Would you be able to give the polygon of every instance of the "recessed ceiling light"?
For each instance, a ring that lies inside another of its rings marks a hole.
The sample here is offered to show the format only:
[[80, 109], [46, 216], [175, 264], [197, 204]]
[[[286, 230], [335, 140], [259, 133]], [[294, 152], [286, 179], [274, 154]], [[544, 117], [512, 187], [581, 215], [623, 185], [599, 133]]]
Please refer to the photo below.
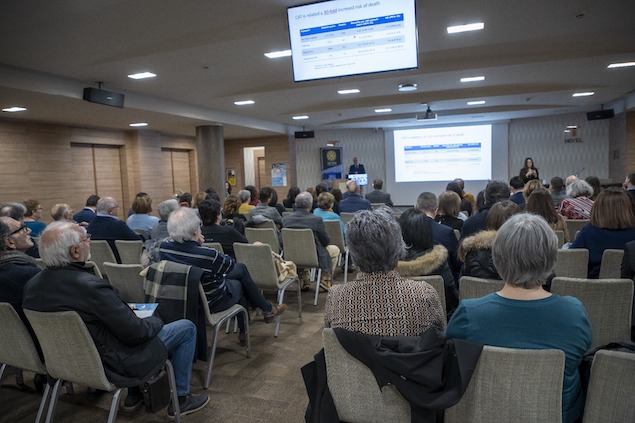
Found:
[[263, 54], [268, 58], [273, 59], [277, 58], [286, 57], [293, 55], [291, 50], [282, 50], [280, 51], [274, 51]]
[[565, 128], [564, 133], [569, 133], [572, 131], [570, 129], [566, 129]]
[[473, 82], [482, 81], [486, 78], [483, 76], [477, 76], [473, 77], [468, 77], [460, 78], [460, 82], [464, 83], [469, 82]]
[[406, 92], [413, 91], [417, 90], [417, 84], [402, 84], [398, 86], [398, 90], [401, 92]]
[[592, 91], [588, 92], [578, 92], [573, 94], [572, 96], [575, 97], [579, 97], [590, 96], [594, 95], [594, 92], [590, 92]]
[[132, 123], [128, 125], [131, 127], [143, 127], [148, 126], [148, 123], [144, 122], [140, 122], [136, 123]]
[[620, 63], [615, 63], [609, 64], [607, 68], [613, 68], [630, 67], [635, 66], [635, 62], [618, 62]]
[[447, 27], [447, 33], [450, 34], [471, 31], [480, 30], [484, 29], [484, 23], [482, 22], [477, 22], [479, 23], [474, 23]]
[[155, 74], [151, 72], [139, 72], [141, 73], [132, 74], [128, 75], [129, 78], [137, 80], [142, 79], [144, 79], [156, 77], [156, 74]]
[[349, 94], [353, 94], [358, 93], [361, 91], [358, 89], [345, 89], [343, 90], [338, 90], [338, 94], [344, 95]]
[[250, 105], [255, 104], [255, 101], [253, 100], [242, 100], [240, 101], [235, 101], [234, 104], [240, 106], [246, 105]]
[[482, 100], [478, 100], [480, 101], [469, 101], [468, 100], [467, 105], [481, 105], [486, 103], [486, 101]]
[[375, 109], [375, 112], [378, 113], [385, 113], [390, 112], [393, 110], [390, 108], [382, 108], [378, 109]]
[[577, 129], [577, 126], [575, 125], [568, 125], [567, 128], [570, 129]]
[[309, 119], [308, 118], [310, 117], [307, 115], [301, 115], [297, 116], [293, 116], [292, 119], [297, 120]]
[[2, 109], [3, 112], [7, 112], [12, 113], [25, 111], [28, 109], [24, 107], [15, 106], [11, 107]]

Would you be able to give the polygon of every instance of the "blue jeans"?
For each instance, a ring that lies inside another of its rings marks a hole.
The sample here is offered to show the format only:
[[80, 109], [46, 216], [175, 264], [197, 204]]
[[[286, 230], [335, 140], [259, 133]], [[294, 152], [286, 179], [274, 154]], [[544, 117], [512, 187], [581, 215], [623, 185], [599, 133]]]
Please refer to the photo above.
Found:
[[177, 395], [182, 396], [189, 394], [193, 359], [195, 351], [197, 330], [194, 323], [186, 319], [183, 319], [164, 325], [157, 336], [163, 343], [171, 356], [175, 376]]

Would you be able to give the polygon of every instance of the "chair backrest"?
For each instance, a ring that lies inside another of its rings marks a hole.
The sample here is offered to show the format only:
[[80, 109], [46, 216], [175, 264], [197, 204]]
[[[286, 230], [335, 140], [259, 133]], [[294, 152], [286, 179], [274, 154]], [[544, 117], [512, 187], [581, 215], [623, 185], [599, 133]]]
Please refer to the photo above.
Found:
[[586, 278], [588, 273], [588, 263], [589, 251], [586, 249], [580, 248], [582, 249], [557, 249], [557, 258], [554, 273], [558, 277]]
[[96, 276], [100, 278], [103, 278], [102, 272], [95, 262], [90, 260], [85, 262], [85, 268], [91, 268]]
[[565, 217], [565, 220], [569, 234], [574, 234], [574, 238], [571, 241], [573, 242], [575, 239], [579, 230], [581, 230], [585, 225], [589, 223], [589, 219], [566, 219]]
[[234, 243], [234, 249], [237, 262], [242, 263], [246, 266], [252, 278], [260, 288], [266, 289], [279, 290], [279, 285], [278, 278], [270, 246], [266, 244], [256, 244]]
[[39, 258], [35, 258], [35, 260], [39, 268], [43, 270], [46, 269], [46, 265], [44, 264], [43, 259], [38, 257]]
[[119, 295], [125, 302], [140, 303], [145, 302], [144, 285], [144, 277], [139, 274], [143, 269], [142, 264], [122, 264], [107, 262], [103, 263], [105, 273], [108, 275], [109, 282], [119, 291]]
[[54, 378], [77, 383], [99, 389], [111, 391], [115, 388], [107, 379], [99, 354], [92, 338], [80, 316], [74, 311], [52, 312], [40, 312], [24, 309], [26, 315], [33, 328], [40, 343], [44, 356], [48, 374]]
[[606, 350], [600, 350], [594, 355], [585, 408], [583, 423], [626, 422], [635, 422], [635, 354], [631, 353]]
[[115, 245], [119, 253], [122, 264], [141, 264], [141, 253], [143, 245], [143, 241], [139, 240], [115, 240]]
[[41, 374], [46, 374], [46, 368], [39, 357], [33, 340], [25, 325], [11, 304], [7, 303], [0, 303], [0, 338], [2, 341], [0, 344], [0, 364], [4, 364], [21, 369], [30, 371]]
[[253, 228], [270, 228], [276, 230], [277, 230], [277, 227], [275, 222], [271, 220], [269, 220], [256, 224], [254, 224]]
[[150, 231], [143, 229], [142, 229], [136, 228], [138, 229], [133, 229], [133, 232], [142, 237], [142, 241], [148, 240], [150, 237]]
[[509, 422], [545, 422], [556, 423], [562, 421], [562, 387], [565, 363], [564, 351], [551, 349], [546, 350], [505, 348], [489, 346], [485, 346], [482, 352], [467, 389], [460, 401], [454, 406], [445, 411], [444, 423], [468, 422], [472, 423]]
[[279, 239], [277, 234], [277, 230], [272, 228], [251, 228], [247, 227], [245, 230], [245, 236], [249, 242], [249, 243], [253, 244], [255, 242], [261, 242], [269, 245], [272, 251], [279, 252], [280, 250]]
[[346, 246], [341, 226], [340, 221], [334, 220], [325, 220], [324, 223], [328, 234], [330, 239], [330, 244], [337, 246], [340, 250], [341, 253], [344, 253], [346, 249]]
[[224, 253], [224, 250], [221, 243], [219, 242], [204, 242], [204, 244], [203, 245], [214, 249], [222, 253]]
[[322, 333], [327, 375], [327, 383], [335, 404], [340, 420], [352, 423], [380, 423], [388, 422], [395, 423], [411, 421], [409, 402], [404, 399], [394, 386], [390, 385], [380, 389], [374, 376], [369, 368], [349, 354], [340, 344], [332, 328], [325, 328]]
[[103, 268], [103, 262], [111, 262], [116, 263], [117, 261], [113, 252], [110, 246], [106, 240], [91, 240], [91, 260], [95, 263], [102, 273], [104, 273]]
[[355, 217], [356, 213], [352, 212], [341, 212], [340, 214], [340, 218], [343, 220], [345, 224], [349, 222]]
[[621, 276], [621, 264], [624, 253], [624, 250], [618, 249], [605, 249], [602, 255], [599, 277], [601, 279], [619, 279]]
[[562, 230], [554, 230], [558, 238], [558, 248], [561, 248], [564, 244], [564, 231]]
[[445, 316], [447, 313], [446, 301], [445, 292], [445, 287], [443, 277], [440, 275], [426, 275], [428, 276], [423, 276], [407, 277], [413, 280], [424, 281], [428, 283], [435, 288], [437, 292], [440, 299], [444, 314]]
[[556, 277], [552, 281], [551, 292], [562, 296], [567, 295], [572, 296], [581, 301], [585, 308], [592, 328], [593, 348], [613, 341], [630, 340], [633, 294], [633, 281], [629, 279], [585, 279]]
[[284, 249], [284, 259], [293, 261], [297, 267], [314, 268], [318, 268], [319, 266], [317, 251], [314, 235], [312, 229], [298, 229], [282, 228], [282, 234]]
[[468, 276], [463, 276], [460, 278], [459, 291], [459, 301], [471, 298], [479, 298], [498, 291], [504, 286], [504, 282], [500, 280], [485, 279]]
[[457, 239], [458, 241], [460, 238], [460, 231], [458, 229], [454, 229], [453, 231], [455, 236]]

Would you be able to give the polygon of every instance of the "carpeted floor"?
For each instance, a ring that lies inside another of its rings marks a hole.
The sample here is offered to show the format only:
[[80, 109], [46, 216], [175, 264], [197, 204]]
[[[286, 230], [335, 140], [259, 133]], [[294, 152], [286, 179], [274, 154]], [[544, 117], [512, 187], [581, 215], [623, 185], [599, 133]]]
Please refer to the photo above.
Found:
[[[274, 325], [265, 323], [252, 312], [251, 337], [252, 353], [251, 358], [246, 358], [244, 350], [238, 345], [236, 333], [222, 334], [219, 341], [212, 382], [208, 392], [212, 399], [205, 409], [183, 418], [188, 422], [258, 422], [295, 423], [304, 421], [304, 414], [308, 401], [300, 370], [321, 348], [321, 331], [323, 327], [323, 313], [326, 293], [320, 293], [317, 307], [313, 305], [314, 292], [302, 292], [302, 318], [298, 319], [298, 305], [294, 291], [288, 291], [284, 297], [289, 309], [282, 315], [279, 337], [273, 338]], [[55, 414], [56, 422], [90, 423], [107, 421], [112, 394], [104, 394], [97, 397], [87, 395], [85, 387], [75, 385], [75, 394], [69, 395], [62, 391]], [[25, 423], [34, 421], [41, 396], [32, 391], [21, 389], [16, 385], [13, 371], [9, 370], [3, 379], [0, 391], [0, 423]], [[119, 411], [117, 422], [168, 422], [166, 409], [153, 414], [140, 409], [132, 413]], [[201, 392], [206, 363], [200, 361], [194, 364], [191, 386], [192, 392]], [[334, 283], [343, 283], [343, 273], [337, 269]], [[25, 382], [32, 387], [32, 373], [25, 372]], [[349, 278], [354, 278], [354, 274], [349, 274]]]

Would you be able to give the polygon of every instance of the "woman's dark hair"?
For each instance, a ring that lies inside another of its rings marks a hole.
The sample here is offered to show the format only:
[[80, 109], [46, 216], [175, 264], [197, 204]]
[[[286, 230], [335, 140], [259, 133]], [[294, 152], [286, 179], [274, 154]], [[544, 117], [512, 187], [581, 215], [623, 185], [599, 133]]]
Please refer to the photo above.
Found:
[[204, 226], [211, 226], [216, 224], [217, 219], [221, 212], [221, 206], [219, 201], [213, 200], [204, 200], [199, 204], [198, 208], [201, 219]]
[[340, 202], [342, 199], [342, 193], [340, 189], [338, 188], [333, 188], [331, 191], [331, 193], [334, 197], [337, 202]]
[[268, 203], [269, 206], [276, 207], [274, 206], [278, 203], [278, 199], [277, 192], [273, 189], [271, 189], [271, 196]]
[[254, 186], [250, 185], [244, 187], [245, 190], [249, 191], [251, 196], [250, 201], [252, 201], [252, 202], [258, 199], [258, 192]]
[[546, 188], [538, 188], [529, 195], [524, 211], [542, 216], [548, 223], [553, 224], [558, 223], [558, 215], [554, 208], [551, 194]]
[[593, 189], [593, 194], [590, 198], [590, 199], [595, 200], [599, 194], [602, 190], [602, 189], [599, 178], [596, 176], [589, 176], [585, 178], [585, 181], [590, 184]]
[[292, 186], [289, 190], [287, 195], [287, 199], [289, 203], [293, 204], [295, 201], [296, 196], [301, 192], [298, 186]]
[[535, 167], [535, 164], [532, 158], [530, 157], [526, 157], [524, 161], [524, 169], [530, 169], [530, 167], [527, 166], [527, 162], [531, 160], [532, 164], [531, 168], [536, 168]]
[[408, 250], [409, 254], [411, 250], [414, 252], [423, 252], [433, 247], [433, 240], [431, 223], [431, 219], [421, 210], [414, 208], [410, 208], [403, 212], [399, 218], [398, 222], [401, 228], [402, 236]]
[[461, 200], [464, 198], [463, 195], [463, 190], [458, 183], [454, 182], [449, 182], [446, 187], [446, 191], [451, 191], [456, 192]]

